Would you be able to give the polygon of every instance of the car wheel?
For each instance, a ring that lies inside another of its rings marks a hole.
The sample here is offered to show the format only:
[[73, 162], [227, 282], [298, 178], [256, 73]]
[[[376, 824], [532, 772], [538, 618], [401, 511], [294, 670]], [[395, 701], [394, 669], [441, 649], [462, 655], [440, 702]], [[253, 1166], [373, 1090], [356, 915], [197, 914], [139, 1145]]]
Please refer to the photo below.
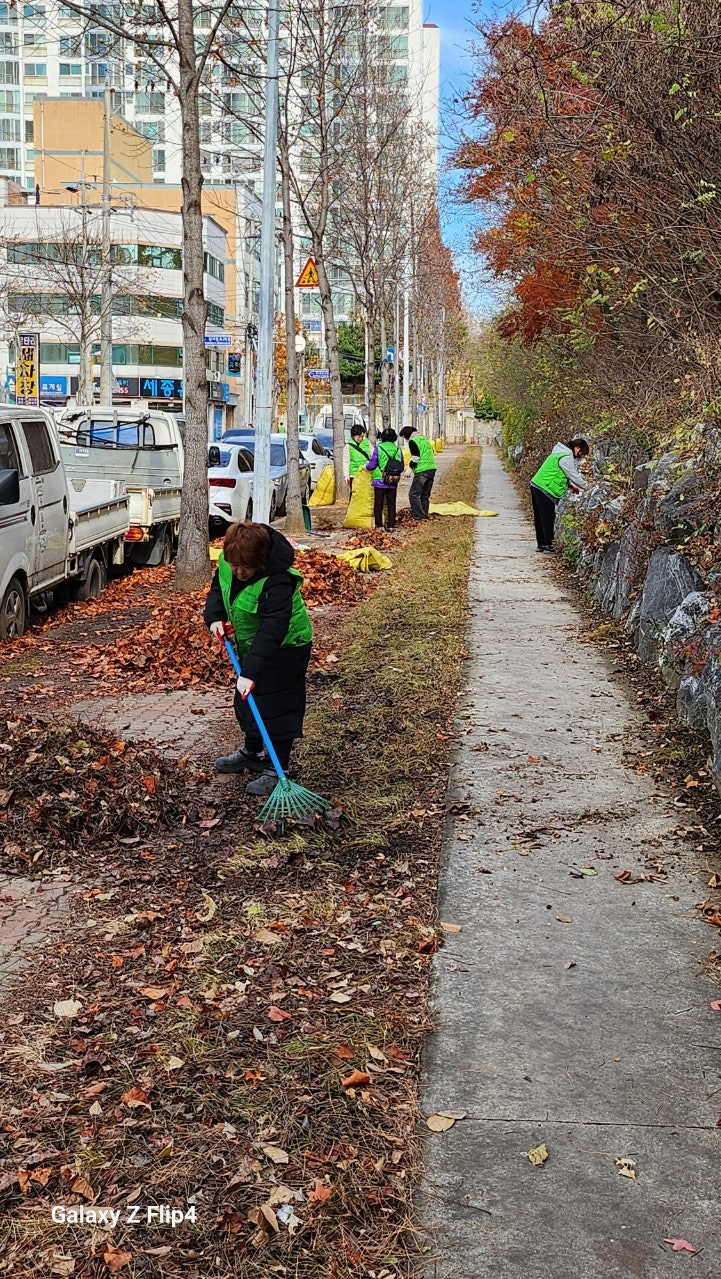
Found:
[[105, 575], [104, 568], [98, 560], [94, 559], [91, 563], [86, 577], [79, 587], [77, 593], [76, 598], [81, 601], [100, 596], [105, 585]]
[[19, 638], [25, 631], [27, 619], [27, 604], [23, 585], [19, 578], [13, 577], [8, 586], [0, 606], [0, 640], [8, 640]]
[[275, 520], [277, 513], [277, 500], [275, 490], [274, 490], [271, 495], [269, 517], [269, 523], [271, 523]]
[[251, 497], [248, 502], [246, 509], [245, 517], [244, 517], [246, 521], [252, 521], [253, 517], [253, 502]]
[[168, 566], [171, 564], [173, 551], [172, 540], [171, 534], [168, 532], [165, 536], [160, 561], [161, 565]]

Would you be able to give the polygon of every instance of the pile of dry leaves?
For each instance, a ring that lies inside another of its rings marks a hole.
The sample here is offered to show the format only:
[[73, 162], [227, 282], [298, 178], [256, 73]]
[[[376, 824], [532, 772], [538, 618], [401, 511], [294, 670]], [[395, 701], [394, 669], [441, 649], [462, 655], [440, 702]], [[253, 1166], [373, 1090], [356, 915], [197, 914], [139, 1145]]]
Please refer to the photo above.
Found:
[[354, 604], [362, 599], [366, 592], [366, 584], [361, 575], [346, 562], [327, 552], [312, 549], [296, 551], [295, 566], [303, 576], [303, 596], [309, 607], [332, 603], [340, 605]]
[[186, 769], [165, 761], [149, 749], [108, 739], [74, 719], [37, 720], [19, 715], [0, 724], [0, 861], [5, 870], [34, 865], [46, 866], [74, 849], [84, 852], [125, 839], [132, 842], [158, 828], [174, 826], [193, 805], [189, 787], [195, 778]]

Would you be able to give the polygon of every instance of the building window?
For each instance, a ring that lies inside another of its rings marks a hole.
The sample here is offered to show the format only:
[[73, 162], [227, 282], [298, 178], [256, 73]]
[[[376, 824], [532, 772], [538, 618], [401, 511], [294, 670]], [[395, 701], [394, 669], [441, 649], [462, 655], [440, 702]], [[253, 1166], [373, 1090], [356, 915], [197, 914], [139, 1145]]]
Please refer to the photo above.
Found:
[[164, 114], [165, 110], [165, 94], [157, 92], [148, 92], [143, 91], [135, 93], [135, 110], [137, 114]]
[[20, 107], [19, 93], [11, 90], [6, 90], [0, 89], [0, 112], [14, 113], [19, 111]]
[[157, 149], [153, 151], [153, 169], [157, 172], [165, 172], [166, 162], [166, 154], [164, 149]]
[[19, 84], [19, 66], [17, 62], [0, 61], [0, 82], [7, 84]]
[[82, 63], [77, 63], [59, 62], [59, 73], [60, 77], [80, 77], [82, 73]]
[[0, 119], [0, 141], [9, 142], [20, 141], [20, 120]]
[[2, 32], [0, 35], [0, 52], [7, 54], [14, 54], [17, 50], [18, 39], [16, 34], [11, 32]]
[[182, 250], [158, 246], [137, 245], [137, 265], [158, 269], [182, 270]]
[[208, 303], [208, 322], [218, 327], [223, 327], [225, 322], [225, 313], [223, 308], [213, 303]]
[[225, 278], [225, 267], [222, 262], [207, 252], [204, 255], [204, 271], [211, 276], [219, 281], [224, 282]]
[[11, 5], [7, 3], [0, 3], [0, 23], [5, 25], [17, 23], [18, 19], [17, 9], [15, 4]]
[[147, 139], [153, 142], [165, 142], [165, 121], [138, 121], [134, 127]]
[[59, 53], [60, 57], [76, 57], [80, 55], [82, 51], [82, 36], [78, 35], [61, 36], [59, 40]]
[[44, 63], [36, 63], [26, 62], [24, 68], [24, 79], [41, 78], [47, 77], [47, 65]]
[[0, 146], [0, 170], [6, 170], [19, 171], [20, 167], [19, 149], [11, 147]]

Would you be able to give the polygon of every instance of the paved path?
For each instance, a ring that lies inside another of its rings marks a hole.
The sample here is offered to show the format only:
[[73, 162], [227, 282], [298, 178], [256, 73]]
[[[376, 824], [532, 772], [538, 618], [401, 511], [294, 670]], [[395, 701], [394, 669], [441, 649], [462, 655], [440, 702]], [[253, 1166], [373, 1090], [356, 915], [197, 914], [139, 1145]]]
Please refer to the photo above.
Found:
[[68, 883], [57, 884], [18, 877], [2, 875], [0, 879], [0, 994], [2, 994], [35, 946], [47, 938], [48, 933], [61, 931], [66, 925], [71, 904], [72, 891]]
[[[451, 1108], [468, 1112], [448, 1133], [428, 1136], [424, 1217], [434, 1237], [426, 1279], [665, 1279], [682, 1273], [700, 1279], [721, 1275], [721, 1170], [717, 1118], [721, 1112], [721, 1015], [709, 1006], [721, 993], [703, 969], [718, 935], [692, 909], [704, 896], [709, 873], [676, 833], [685, 816], [624, 764], [623, 741], [640, 729], [639, 715], [602, 653], [577, 641], [578, 614], [554, 580], [552, 564], [534, 553], [534, 537], [520, 500], [491, 448], [484, 452], [479, 505], [500, 511], [499, 519], [479, 521], [470, 588], [473, 614], [457, 747], [450, 786], [440, 911], [441, 921], [460, 926], [435, 958], [435, 1003], [438, 1031], [428, 1043], [423, 1098], [424, 1114]], [[660, 857], [669, 882], [620, 883], [613, 877], [616, 870], [651, 871]], [[669, 1236], [689, 1240], [701, 1255], [675, 1254], [662, 1241]], [[545, 1167], [532, 1167], [526, 1153], [544, 1141], [550, 1154]], [[637, 1180], [621, 1176], [615, 1158], [634, 1160]], [[585, 866], [597, 874], [574, 877]]]

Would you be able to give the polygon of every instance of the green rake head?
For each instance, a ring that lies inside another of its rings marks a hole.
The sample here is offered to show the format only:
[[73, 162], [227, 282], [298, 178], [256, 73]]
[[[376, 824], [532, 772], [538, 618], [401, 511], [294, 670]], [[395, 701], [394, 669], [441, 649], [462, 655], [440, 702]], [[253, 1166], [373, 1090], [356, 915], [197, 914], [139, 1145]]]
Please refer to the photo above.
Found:
[[287, 777], [282, 777], [259, 812], [259, 817], [262, 821], [275, 820], [273, 821], [295, 820], [317, 814], [321, 815], [331, 808], [330, 802], [323, 797], [294, 782]]

